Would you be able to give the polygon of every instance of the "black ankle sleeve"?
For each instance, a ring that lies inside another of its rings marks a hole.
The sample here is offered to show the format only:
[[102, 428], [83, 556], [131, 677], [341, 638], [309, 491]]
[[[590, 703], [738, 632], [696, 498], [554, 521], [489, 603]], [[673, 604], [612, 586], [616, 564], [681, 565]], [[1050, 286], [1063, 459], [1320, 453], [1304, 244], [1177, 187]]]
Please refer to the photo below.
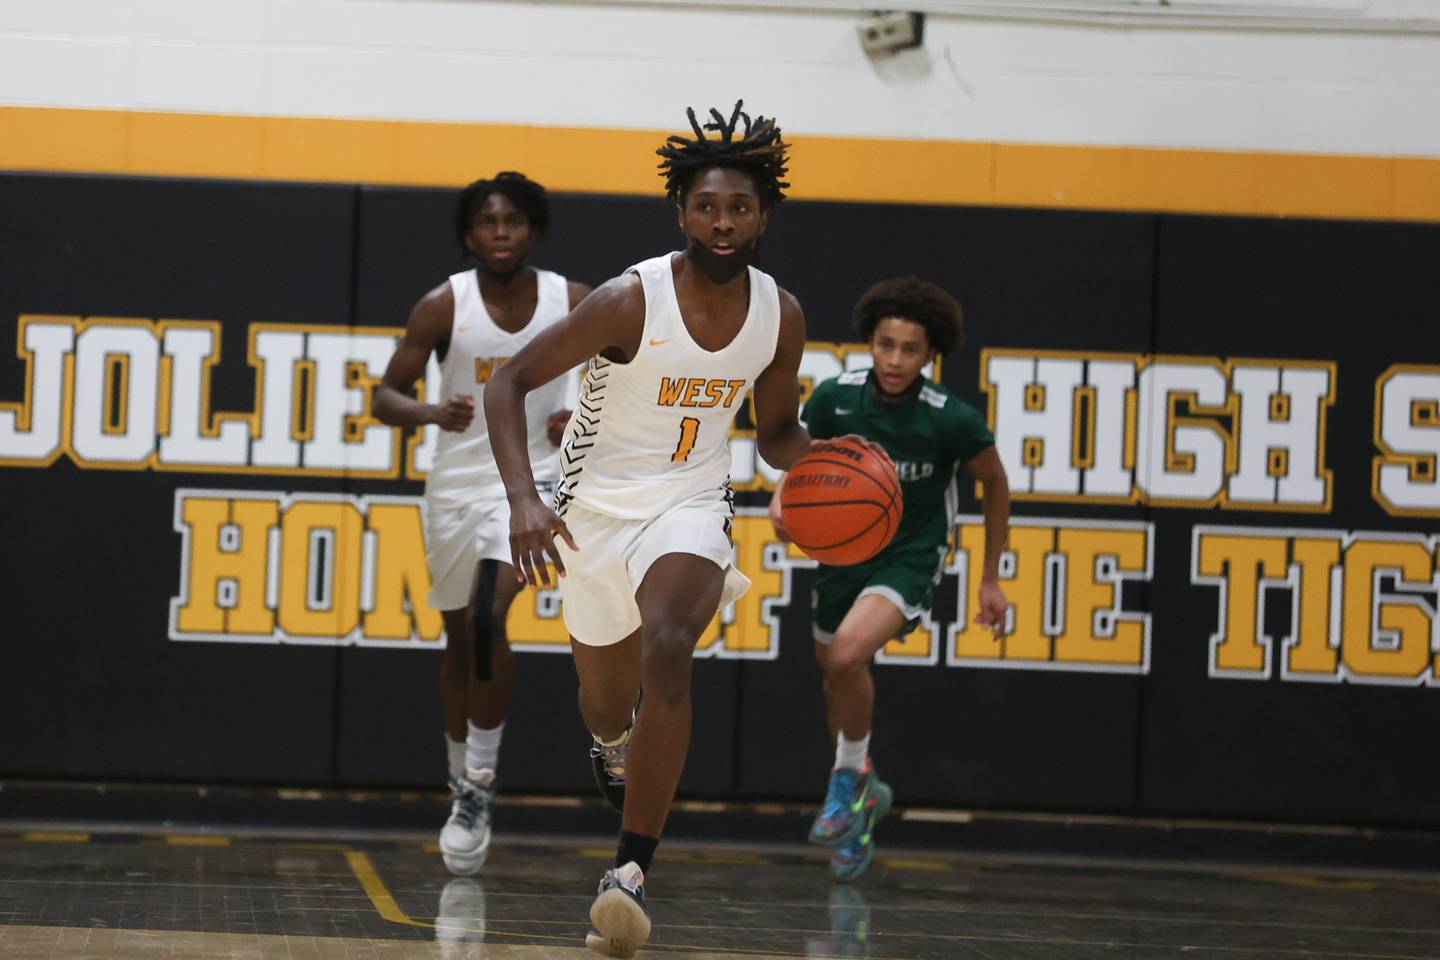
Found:
[[659, 841], [659, 837], [650, 837], [622, 830], [620, 834], [615, 863], [617, 867], [632, 861], [636, 862], [644, 873], [649, 873]]

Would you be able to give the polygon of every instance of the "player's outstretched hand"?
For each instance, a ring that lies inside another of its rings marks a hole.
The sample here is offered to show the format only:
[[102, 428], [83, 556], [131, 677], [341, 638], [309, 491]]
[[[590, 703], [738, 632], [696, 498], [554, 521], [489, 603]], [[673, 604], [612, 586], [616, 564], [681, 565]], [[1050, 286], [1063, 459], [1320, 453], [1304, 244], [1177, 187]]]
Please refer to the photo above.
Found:
[[570, 418], [572, 411], [567, 409], [557, 411], [549, 415], [546, 426], [548, 439], [552, 446], [559, 447], [563, 440], [564, 432]]
[[1006, 628], [1008, 601], [998, 583], [992, 580], [982, 580], [979, 590], [978, 601], [978, 611], [973, 621], [978, 625], [992, 628], [997, 637], [1004, 635]]
[[792, 542], [790, 538], [784, 524], [781, 506], [780, 488], [778, 484], [769, 502], [769, 518], [777, 536], [782, 542], [787, 543]]
[[826, 441], [812, 441], [812, 451], [818, 444], [842, 441], [852, 441], [866, 448], [880, 457], [894, 468], [894, 461], [881, 445], [860, 435], [850, 434], [836, 437]]
[[564, 576], [566, 572], [554, 540], [555, 534], [561, 535], [572, 550], [579, 550], [562, 519], [536, 496], [518, 508], [511, 508], [511, 532], [512, 562], [518, 581], [534, 586], [541, 584], [548, 588], [552, 585], [547, 563], [553, 563], [559, 575]]
[[475, 414], [475, 398], [467, 393], [452, 397], [436, 407], [435, 423], [443, 430], [451, 432], [462, 432], [470, 426]]

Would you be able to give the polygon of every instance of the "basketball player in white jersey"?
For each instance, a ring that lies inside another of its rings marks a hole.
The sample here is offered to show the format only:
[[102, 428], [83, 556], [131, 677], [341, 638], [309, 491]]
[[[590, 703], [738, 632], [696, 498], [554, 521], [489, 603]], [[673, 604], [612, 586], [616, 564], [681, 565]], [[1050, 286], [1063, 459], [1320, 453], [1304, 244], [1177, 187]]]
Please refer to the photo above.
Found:
[[[512, 562], [520, 578], [549, 584], [548, 562], [556, 566], [579, 679], [581, 715], [598, 743], [624, 755], [623, 821], [614, 868], [606, 872], [589, 916], [594, 926], [586, 945], [608, 956], [630, 957], [650, 936], [643, 887], [685, 760], [691, 732], [691, 664], [695, 644], [718, 608], [743, 593], [749, 582], [736, 568], [729, 533], [733, 510], [728, 481], [728, 435], [737, 411], [752, 387], [758, 449], [768, 463], [785, 470], [812, 445], [797, 419], [797, 373], [805, 342], [804, 318], [797, 300], [751, 264], [771, 209], [783, 199], [786, 148], [772, 119], [742, 115], [739, 103], [728, 120], [716, 111], [703, 129], [689, 111], [694, 140], [672, 136], [659, 151], [670, 199], [676, 202], [687, 249], [642, 262], [601, 287], [574, 312], [523, 349], [493, 380], [484, 400], [493, 446], [511, 505]], [[554, 511], [537, 496], [526, 451], [526, 397], [586, 358], [591, 360], [561, 451], [562, 476]], [[632, 710], [642, 689], [644, 695], [630, 733]]]
[[[519, 173], [504, 172], [466, 187], [457, 198], [454, 225], [458, 242], [479, 262], [476, 268], [455, 274], [420, 299], [375, 395], [374, 414], [385, 424], [408, 427], [436, 424], [441, 429], [425, 488], [427, 554], [432, 584], [429, 603], [441, 612], [446, 634], [441, 684], [453, 809], [439, 840], [446, 866], [457, 875], [474, 874], [484, 862], [490, 839], [490, 821], [504, 718], [513, 683], [514, 661], [505, 633], [506, 615], [521, 585], [510, 568], [509, 509], [484, 418], [474, 415], [493, 373], [541, 333], [551, 328], [591, 291], [550, 271], [527, 268], [524, 260], [550, 225], [545, 189]], [[573, 402], [574, 376], [560, 376], [526, 398], [528, 428], [521, 440], [537, 488], [548, 495], [558, 477], [558, 443]], [[440, 366], [441, 403], [428, 405], [409, 396], [433, 352]]]

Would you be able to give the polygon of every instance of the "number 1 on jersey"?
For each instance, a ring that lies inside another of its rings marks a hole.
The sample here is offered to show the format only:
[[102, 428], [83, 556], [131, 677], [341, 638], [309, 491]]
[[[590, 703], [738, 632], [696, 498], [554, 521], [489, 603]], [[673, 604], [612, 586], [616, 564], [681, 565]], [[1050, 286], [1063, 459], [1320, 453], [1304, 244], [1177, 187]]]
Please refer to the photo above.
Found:
[[672, 457], [672, 462], [685, 462], [693, 449], [697, 438], [700, 421], [693, 417], [684, 417], [681, 422], [681, 431], [677, 447]]

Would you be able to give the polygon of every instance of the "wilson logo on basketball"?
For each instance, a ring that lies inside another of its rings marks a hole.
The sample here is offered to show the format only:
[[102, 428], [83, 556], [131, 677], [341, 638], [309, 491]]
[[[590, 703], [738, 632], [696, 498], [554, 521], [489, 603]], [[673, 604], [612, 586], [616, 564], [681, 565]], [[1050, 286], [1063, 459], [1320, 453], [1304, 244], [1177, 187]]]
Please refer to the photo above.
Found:
[[838, 455], [849, 459], [858, 463], [864, 460], [865, 456], [863, 451], [845, 443], [825, 443], [814, 446], [812, 453], [821, 453], [829, 455]]

